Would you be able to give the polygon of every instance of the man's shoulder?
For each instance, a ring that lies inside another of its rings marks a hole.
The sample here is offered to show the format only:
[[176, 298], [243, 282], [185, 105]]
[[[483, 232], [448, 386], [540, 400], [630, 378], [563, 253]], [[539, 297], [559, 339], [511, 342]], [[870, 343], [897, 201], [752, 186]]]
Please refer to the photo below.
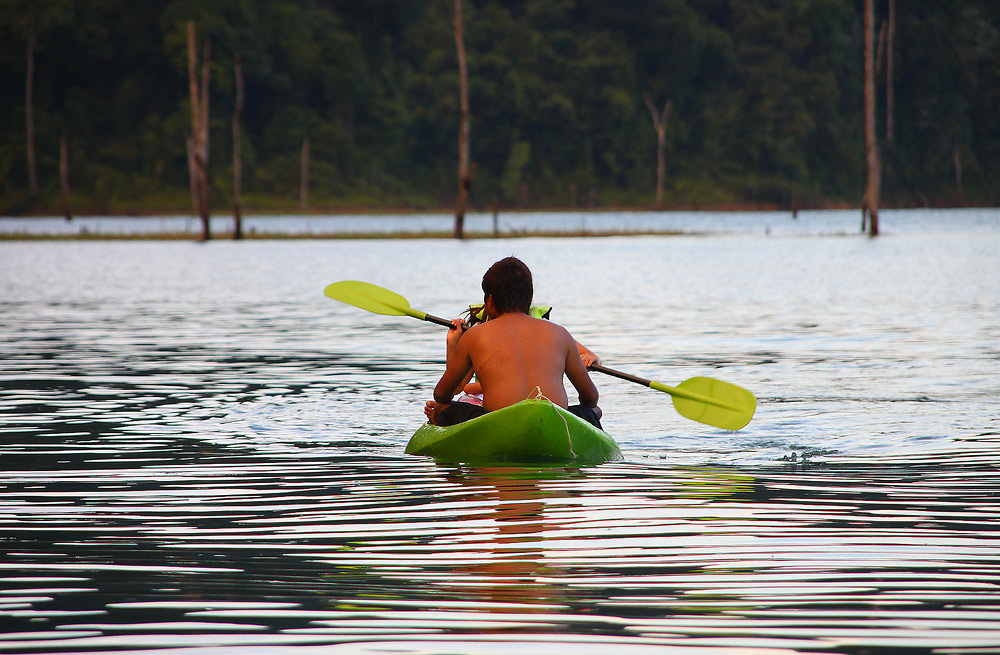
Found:
[[563, 338], [571, 339], [571, 336], [568, 330], [559, 324], [546, 320], [534, 318], [528, 318], [531, 322], [532, 328], [537, 330], [541, 333], [545, 333], [559, 336]]
[[522, 329], [526, 326], [533, 331], [556, 333], [566, 332], [565, 328], [548, 320], [532, 317], [526, 314], [513, 314], [506, 320], [491, 320], [476, 325], [469, 329], [469, 334], [486, 335], [492, 332], [498, 333]]

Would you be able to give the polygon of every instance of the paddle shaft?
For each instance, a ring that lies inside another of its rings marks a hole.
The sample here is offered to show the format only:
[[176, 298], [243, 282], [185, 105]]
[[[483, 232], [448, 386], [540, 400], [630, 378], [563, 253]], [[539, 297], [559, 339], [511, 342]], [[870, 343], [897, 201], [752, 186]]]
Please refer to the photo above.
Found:
[[649, 387], [653, 381], [646, 379], [626, 373], [595, 364], [592, 364], [588, 369], [609, 375], [621, 379]]
[[423, 320], [453, 329], [454, 327], [453, 323], [443, 318], [428, 314], [423, 315]]
[[602, 373], [672, 395], [729, 409], [739, 410], [739, 408], [715, 398], [655, 381], [646, 379], [599, 365], [593, 364], [587, 369]]

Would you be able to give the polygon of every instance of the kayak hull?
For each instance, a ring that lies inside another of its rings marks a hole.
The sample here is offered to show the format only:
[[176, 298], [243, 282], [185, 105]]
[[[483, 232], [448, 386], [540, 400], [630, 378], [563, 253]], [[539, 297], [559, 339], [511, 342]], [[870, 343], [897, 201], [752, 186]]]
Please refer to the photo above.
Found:
[[441, 427], [428, 423], [421, 426], [411, 438], [405, 450], [407, 454], [430, 456], [440, 461], [453, 462], [504, 462], [519, 463], [554, 462], [598, 463], [624, 459], [614, 440], [606, 433], [576, 416], [544, 399], [530, 399], [456, 425]]

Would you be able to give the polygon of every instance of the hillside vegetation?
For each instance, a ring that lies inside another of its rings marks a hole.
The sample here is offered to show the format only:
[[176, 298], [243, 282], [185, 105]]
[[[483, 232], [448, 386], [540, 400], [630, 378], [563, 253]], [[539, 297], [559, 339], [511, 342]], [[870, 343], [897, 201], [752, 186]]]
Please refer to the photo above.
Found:
[[[60, 206], [60, 141], [66, 139], [72, 205], [98, 212], [190, 210], [187, 140], [191, 132], [186, 25], [194, 20], [201, 55], [207, 42], [210, 65], [210, 176], [213, 206], [223, 209], [232, 203], [234, 60], [241, 56], [246, 102], [241, 118], [244, 205], [251, 210], [299, 208], [303, 143], [308, 140], [308, 207], [357, 210], [447, 208], [455, 197], [459, 112], [453, 0], [77, 0], [0, 0], [0, 214], [57, 211]], [[665, 206], [857, 206], [863, 193], [862, 12], [859, 0], [633, 0], [625, 4], [596, 0], [464, 0], [464, 29], [470, 84], [472, 184], [471, 208], [652, 207], [655, 192], [657, 139], [646, 96], [659, 112], [667, 102]], [[883, 159], [883, 205], [998, 204], [1000, 194], [1000, 4], [993, 0], [908, 0], [896, 3], [892, 36], [880, 38], [878, 130]], [[25, 103], [30, 68], [37, 191], [31, 192]], [[877, 23], [886, 26], [889, 2], [876, 2]]]

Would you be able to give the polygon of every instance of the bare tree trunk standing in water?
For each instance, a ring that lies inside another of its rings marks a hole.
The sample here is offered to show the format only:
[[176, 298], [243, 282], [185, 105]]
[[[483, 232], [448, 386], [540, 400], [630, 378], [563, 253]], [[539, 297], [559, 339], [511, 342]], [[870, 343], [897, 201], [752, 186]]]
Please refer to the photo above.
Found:
[[874, 17], [873, 0], [865, 0], [864, 7], [864, 93], [865, 115], [865, 144], [867, 168], [867, 180], [863, 208], [863, 218], [866, 212], [869, 217], [869, 234], [874, 237], [878, 235], [879, 166], [875, 130], [874, 30]]
[[309, 140], [306, 136], [303, 140], [300, 159], [300, 209], [305, 210], [308, 208], [309, 176], [310, 145]]
[[60, 163], [59, 168], [60, 172], [61, 194], [64, 216], [67, 221], [72, 220], [72, 214], [70, 206], [70, 195], [68, 168], [69, 168], [68, 159], [68, 144], [66, 136], [62, 135], [60, 141]]
[[207, 241], [211, 238], [210, 223], [209, 190], [207, 173], [208, 151], [208, 118], [209, 112], [208, 95], [209, 77], [208, 54], [208, 46], [206, 42], [203, 65], [201, 89], [199, 89], [197, 74], [197, 58], [194, 22], [189, 20], [187, 27], [189, 85], [191, 100], [192, 124], [192, 138], [190, 142], [190, 164], [192, 168], [192, 186], [193, 202], [196, 206], [202, 222], [202, 239]]
[[242, 210], [241, 187], [242, 170], [241, 153], [241, 135], [240, 122], [244, 99], [243, 77], [241, 63], [241, 58], [238, 53], [234, 58], [234, 73], [236, 89], [236, 96], [232, 120], [233, 156], [233, 183], [234, 205], [234, 240], [239, 240], [243, 238], [242, 225]]
[[885, 67], [885, 128], [886, 158], [883, 164], [882, 175], [887, 180], [891, 180], [894, 174], [893, 167], [894, 152], [893, 148], [894, 136], [894, 73], [893, 69], [894, 61], [893, 57], [895, 24], [895, 0], [888, 0], [888, 16], [886, 20]]
[[955, 180], [957, 192], [957, 202], [961, 205], [964, 201], [964, 194], [962, 176], [962, 167], [959, 146], [956, 142], [953, 148], [953, 161], [955, 176]]
[[36, 39], [35, 28], [32, 23], [28, 40], [26, 56], [26, 74], [25, 97], [26, 123], [26, 144], [29, 184], [30, 193], [33, 202], [38, 191], [35, 145], [34, 112], [34, 78]]
[[663, 208], [663, 191], [665, 175], [665, 142], [666, 128], [672, 105], [672, 99], [667, 99], [662, 113], [658, 113], [650, 95], [644, 93], [644, 99], [649, 109], [657, 136], [657, 162], [656, 185], [655, 208]]
[[888, 9], [888, 21], [886, 51], [886, 127], [886, 141], [891, 144], [894, 139], [894, 101], [893, 78], [893, 49], [895, 25], [895, 0], [889, 0]]
[[464, 223], [465, 213], [472, 181], [469, 150], [470, 128], [467, 69], [462, 28], [462, 0], [454, 0], [454, 27], [459, 71], [460, 93], [460, 122], [459, 145], [458, 188], [455, 215], [455, 227], [454, 236], [458, 239], [464, 238]]
[[201, 116], [200, 120], [201, 136], [200, 143], [201, 147], [202, 177], [200, 188], [201, 213], [203, 225], [203, 239], [207, 240], [211, 238], [210, 223], [210, 188], [208, 168], [209, 162], [209, 117], [210, 43], [206, 37], [203, 48], [202, 74], [200, 95], [201, 105]]
[[194, 139], [189, 137], [186, 141], [187, 157], [189, 172], [189, 190], [192, 202], [192, 216], [196, 216], [199, 214], [198, 203], [199, 194], [198, 193], [198, 183], [194, 158]]

